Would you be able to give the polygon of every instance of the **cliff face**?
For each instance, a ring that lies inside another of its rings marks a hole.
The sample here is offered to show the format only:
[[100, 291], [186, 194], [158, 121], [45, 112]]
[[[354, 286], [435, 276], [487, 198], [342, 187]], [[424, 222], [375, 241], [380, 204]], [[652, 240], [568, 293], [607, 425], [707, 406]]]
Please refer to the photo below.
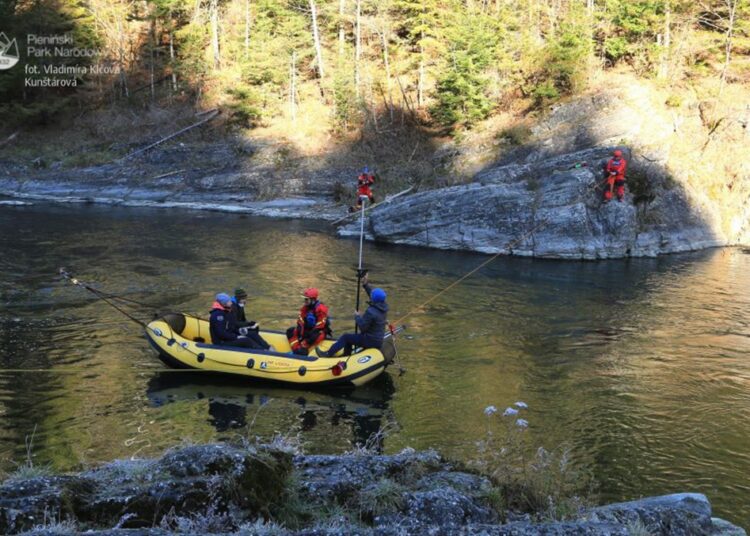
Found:
[[492, 168], [478, 175], [472, 184], [425, 192], [374, 209], [370, 223], [371, 234], [377, 239], [408, 244], [449, 249], [464, 249], [493, 253], [504, 252], [517, 255], [572, 259], [615, 258], [629, 256], [651, 256], [663, 253], [691, 250], [726, 244], [727, 238], [718, 234], [711, 222], [716, 216], [693, 206], [685, 190], [665, 177], [652, 176], [647, 191], [628, 192], [623, 202], [602, 203], [602, 168], [611, 150], [607, 148], [586, 150], [532, 162], [513, 163]]
[[[750, 238], [750, 167], [741, 155], [750, 138], [747, 132], [747, 111], [698, 100], [677, 110], [666, 107], [663, 94], [645, 84], [623, 83], [617, 87], [558, 106], [532, 128], [532, 142], [509, 152], [497, 163], [478, 173], [470, 184], [424, 192], [374, 208], [370, 217], [370, 232], [375, 239], [423, 246], [555, 258], [586, 259], [646, 256], [749, 242]], [[628, 161], [627, 194], [623, 203], [602, 204], [603, 166], [615, 146], [624, 149]]]

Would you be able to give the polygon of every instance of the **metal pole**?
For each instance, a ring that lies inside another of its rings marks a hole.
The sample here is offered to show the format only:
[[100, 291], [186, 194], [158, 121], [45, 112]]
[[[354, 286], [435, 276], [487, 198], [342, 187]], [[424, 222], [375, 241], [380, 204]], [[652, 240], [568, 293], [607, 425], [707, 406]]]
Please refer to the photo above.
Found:
[[364, 227], [365, 213], [365, 202], [366, 196], [360, 196], [361, 210], [360, 234], [359, 253], [359, 257], [358, 268], [361, 272], [362, 268], [363, 248]]
[[[362, 266], [363, 254], [364, 225], [365, 215], [365, 203], [368, 198], [365, 196], [360, 196], [359, 199], [361, 206], [360, 236], [359, 251], [359, 257], [357, 273], [357, 288], [356, 305], [355, 309], [358, 311], [360, 307], [361, 281], [363, 274], [363, 270]], [[355, 320], [355, 333], [358, 333], [358, 327]]]

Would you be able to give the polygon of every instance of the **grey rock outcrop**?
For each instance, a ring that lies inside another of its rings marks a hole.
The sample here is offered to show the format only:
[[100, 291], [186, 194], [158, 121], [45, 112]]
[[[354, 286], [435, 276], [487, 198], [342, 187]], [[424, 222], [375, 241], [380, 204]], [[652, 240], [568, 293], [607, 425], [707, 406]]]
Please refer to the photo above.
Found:
[[[458, 249], [549, 258], [578, 259], [614, 258], [630, 256], [654, 256], [659, 254], [699, 249], [725, 244], [725, 239], [717, 236], [703, 214], [691, 204], [687, 193], [665, 176], [650, 175], [648, 184], [640, 184], [631, 178], [631, 189], [622, 203], [615, 201], [605, 205], [602, 201], [601, 171], [612, 148], [586, 150], [532, 162], [507, 164], [481, 172], [470, 184], [418, 193], [374, 208], [369, 218], [368, 232], [375, 240], [446, 249]], [[632, 175], [637, 175], [638, 167], [633, 165]]]
[[339, 456], [299, 455], [283, 446], [250, 446], [206, 445], [171, 451], [158, 460], [122, 460], [76, 475], [5, 481], [0, 488], [0, 531], [4, 534], [31, 534], [42, 536], [80, 533], [116, 536], [161, 536], [166, 534], [309, 535], [465, 535], [549, 536], [627, 535], [637, 533], [664, 535], [747, 536], [741, 528], [711, 516], [711, 507], [705, 496], [698, 494], [676, 494], [582, 510], [572, 519], [562, 522], [534, 523], [530, 515], [495, 511], [488, 498], [492, 487], [488, 478], [458, 469], [432, 451], [418, 452], [408, 449], [397, 455], [352, 454]]
[[266, 155], [261, 148], [255, 153], [242, 142], [234, 146], [228, 141], [201, 144], [178, 144], [157, 148], [135, 158], [80, 168], [64, 168], [55, 164], [42, 169], [0, 161], [0, 194], [24, 200], [47, 200], [69, 203], [96, 203], [125, 206], [196, 209], [245, 213], [273, 217], [336, 219], [342, 210], [329, 199], [338, 184], [351, 178], [352, 170], [312, 167], [303, 162], [293, 171], [280, 169], [272, 156]]

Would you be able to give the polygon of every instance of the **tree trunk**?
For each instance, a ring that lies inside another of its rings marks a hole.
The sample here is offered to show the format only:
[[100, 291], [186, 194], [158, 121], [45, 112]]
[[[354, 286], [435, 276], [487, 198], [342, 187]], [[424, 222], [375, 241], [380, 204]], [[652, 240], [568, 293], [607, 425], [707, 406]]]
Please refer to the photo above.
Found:
[[591, 48], [588, 52], [587, 57], [587, 74], [589, 82], [591, 82], [594, 71], [595, 47], [593, 46], [595, 34], [595, 7], [594, 0], [586, 0], [586, 8], [589, 43]]
[[720, 78], [719, 96], [722, 94], [724, 86], [726, 82], [727, 72], [730, 64], [733, 44], [733, 36], [738, 0], [726, 0], [727, 6], [729, 9], [729, 16], [725, 42], [725, 59]]
[[155, 99], [155, 64], [156, 42], [156, 37], [155, 18], [152, 17], [151, 21], [150, 34], [150, 84], [151, 100], [154, 101]]
[[245, 0], [245, 24], [244, 47], [244, 52], [246, 59], [249, 53], [250, 31], [251, 22], [250, 19], [250, 0]]
[[358, 100], [360, 96], [360, 80], [361, 76], [360, 71], [361, 41], [361, 0], [356, 0], [355, 38], [355, 91]]
[[290, 72], [290, 114], [293, 122], [296, 123], [296, 107], [297, 103], [296, 94], [297, 93], [296, 86], [296, 51], [293, 51], [292, 54]]
[[173, 29], [171, 29], [169, 35], [170, 59], [170, 64], [172, 72], [171, 76], [172, 80], [172, 87], [173, 91], [177, 92], [177, 79], [175, 71], [174, 62], [175, 55], [174, 54], [173, 33]]
[[386, 91], [391, 123], [393, 120], [393, 102], [391, 88], [391, 76], [389, 59], [388, 48], [387, 30], [383, 28], [381, 35], [382, 46], [383, 50], [383, 57], [386, 79]]
[[669, 74], [669, 68], [671, 44], [671, 0], [665, 0], [665, 21], [663, 37], [661, 42], [662, 48], [660, 56], [659, 74], [659, 78], [664, 79], [668, 78]]
[[215, 69], [219, 68], [220, 64], [219, 34], [218, 23], [218, 0], [211, 0], [210, 6], [211, 36], [211, 43]]
[[118, 53], [119, 73], [122, 95], [127, 98], [129, 97], [129, 92], [125, 68], [125, 38], [123, 25], [121, 20], [117, 20], [118, 38]]
[[324, 77], [324, 67], [322, 55], [322, 50], [318, 27], [316, 6], [315, 4], [315, 0], [309, 0], [311, 11], [312, 29], [318, 67], [319, 78], [322, 80]]
[[[418, 84], [417, 107], [420, 108], [422, 107], [424, 100], [424, 49], [422, 43], [420, 39], [419, 49], [420, 63], [419, 61]], [[422, 39], [424, 38], [424, 34], [422, 32]]]
[[344, 18], [345, 12], [345, 4], [346, 0], [339, 0], [339, 11], [338, 34], [338, 51], [339, 59], [341, 60], [344, 54], [345, 36]]

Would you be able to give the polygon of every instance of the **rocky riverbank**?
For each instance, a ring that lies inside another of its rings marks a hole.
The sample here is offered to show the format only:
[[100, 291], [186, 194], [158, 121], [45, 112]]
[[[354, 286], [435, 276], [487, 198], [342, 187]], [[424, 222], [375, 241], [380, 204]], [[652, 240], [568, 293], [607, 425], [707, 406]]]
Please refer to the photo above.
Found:
[[[594, 259], [650, 256], [712, 247], [750, 244], [750, 167], [743, 157], [748, 139], [746, 109], [723, 109], [711, 100], [687, 102], [678, 110], [666, 107], [660, 90], [627, 80], [609, 89], [562, 104], [540, 118], [514, 146], [501, 139], [482, 147], [443, 141], [424, 162], [439, 177], [428, 187], [415, 183], [415, 192], [376, 207], [368, 214], [367, 229], [369, 239], [429, 247], [562, 259]], [[326, 162], [326, 158], [291, 157], [284, 147], [229, 140], [161, 146], [136, 157], [81, 169], [64, 169], [60, 163], [35, 162], [27, 164], [0, 161], [0, 194], [24, 201], [39, 199], [67, 202], [93, 202], [133, 206], [218, 210], [267, 216], [335, 220], [346, 214], [346, 206], [337, 199], [351, 200], [356, 169]], [[624, 148], [628, 162], [627, 193], [622, 203], [602, 204], [602, 168], [614, 147]], [[359, 233], [358, 224], [341, 227], [341, 236]], [[390, 178], [390, 186], [402, 189], [411, 180]]]
[[98, 203], [122, 206], [139, 206], [161, 208], [225, 211], [275, 217], [336, 219], [342, 212], [332, 198], [337, 182], [346, 174], [345, 170], [300, 169], [298, 173], [282, 173], [271, 157], [265, 154], [266, 149], [229, 140], [209, 143], [176, 144], [168, 147], [155, 149], [135, 159], [118, 161], [86, 168], [64, 169], [56, 163], [39, 163], [28, 165], [0, 161], [0, 195], [27, 202], [39, 200], [69, 203]]
[[745, 530], [711, 516], [711, 506], [704, 494], [684, 493], [571, 511], [563, 520], [551, 520], [535, 514], [505, 510], [503, 505], [513, 503], [508, 491], [497, 490], [489, 479], [452, 464], [433, 451], [417, 452], [410, 450], [391, 456], [366, 453], [336, 456], [300, 454], [283, 444], [233, 446], [218, 444], [175, 449], [156, 460], [122, 460], [73, 475], [12, 477], [0, 485], [0, 532], [4, 534], [71, 534], [82, 532], [104, 535], [220, 534], [329, 534], [394, 534], [597, 535], [705, 535], [746, 536]]

